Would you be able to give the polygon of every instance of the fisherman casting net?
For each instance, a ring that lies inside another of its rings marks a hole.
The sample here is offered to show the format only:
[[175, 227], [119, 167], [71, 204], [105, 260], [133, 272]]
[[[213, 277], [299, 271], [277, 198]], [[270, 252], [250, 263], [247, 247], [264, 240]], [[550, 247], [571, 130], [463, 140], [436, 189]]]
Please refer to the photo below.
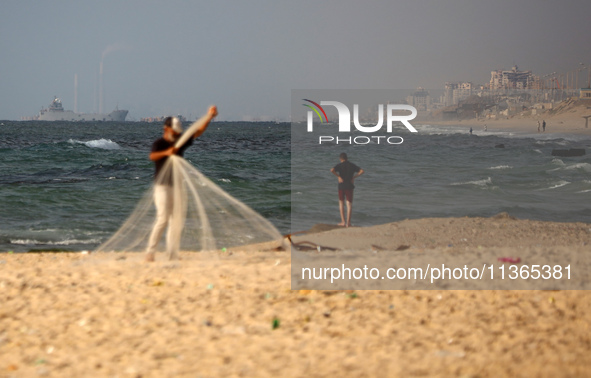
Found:
[[[180, 156], [173, 155], [168, 157], [151, 187], [142, 198], [130, 216], [116, 233], [108, 240], [96, 249], [96, 252], [145, 252], [150, 249], [154, 252], [166, 252], [170, 259], [177, 259], [179, 251], [212, 251], [220, 249], [269, 242], [267, 248], [281, 246], [282, 236], [270, 222], [248, 206], [227, 193]], [[175, 147], [181, 147], [201, 127], [210, 120], [203, 117], [192, 125], [175, 143]], [[157, 207], [155, 201], [162, 201]], [[165, 211], [165, 216], [157, 213]]]

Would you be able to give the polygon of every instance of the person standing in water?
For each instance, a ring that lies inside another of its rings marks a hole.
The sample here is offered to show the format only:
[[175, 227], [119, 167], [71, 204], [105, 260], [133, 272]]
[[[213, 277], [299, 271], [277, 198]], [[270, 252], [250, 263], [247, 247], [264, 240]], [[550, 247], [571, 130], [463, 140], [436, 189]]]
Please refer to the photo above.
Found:
[[207, 115], [209, 119], [184, 145], [179, 148], [174, 146], [183, 131], [182, 122], [176, 117], [167, 117], [164, 122], [163, 131], [163, 136], [154, 142], [149, 157], [155, 164], [155, 174], [154, 201], [156, 208], [156, 219], [150, 236], [146, 253], [146, 261], [154, 261], [155, 257], [155, 251], [164, 231], [168, 225], [167, 238], [167, 248], [170, 259], [174, 259], [172, 246], [173, 242], [172, 238], [174, 234], [173, 229], [170, 224], [170, 220], [173, 210], [174, 199], [173, 192], [173, 182], [172, 171], [162, 171], [169, 156], [177, 155], [182, 157], [186, 149], [192, 145], [194, 139], [200, 136], [204, 133], [212, 119], [218, 114], [216, 106], [211, 106], [208, 111]]
[[[338, 187], [339, 205], [341, 220], [340, 226], [350, 227], [351, 225], [352, 206], [353, 198], [354, 180], [363, 174], [364, 170], [349, 161], [346, 153], [341, 153], [339, 157], [341, 162], [331, 169], [331, 173], [338, 177]], [[344, 201], [347, 200], [347, 216], [345, 220], [344, 212]]]

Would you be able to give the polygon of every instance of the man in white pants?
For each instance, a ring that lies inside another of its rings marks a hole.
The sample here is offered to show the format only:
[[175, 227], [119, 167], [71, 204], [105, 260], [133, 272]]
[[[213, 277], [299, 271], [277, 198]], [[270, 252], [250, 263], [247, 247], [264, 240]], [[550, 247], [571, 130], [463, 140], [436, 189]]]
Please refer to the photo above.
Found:
[[[167, 117], [164, 122], [163, 133], [163, 137], [154, 142], [152, 148], [149, 158], [155, 163], [155, 177], [154, 198], [157, 214], [156, 220], [150, 236], [146, 253], [146, 261], [154, 261], [155, 257], [155, 251], [164, 231], [169, 225], [173, 211], [174, 202], [172, 173], [171, 171], [165, 172], [166, 177], [160, 177], [160, 173], [166, 162], [169, 156], [175, 154], [183, 157], [184, 152], [193, 142], [193, 140], [203, 134], [207, 128], [210, 122], [218, 114], [216, 106], [211, 106], [208, 111], [209, 121], [199, 128], [192, 138], [179, 148], [174, 147], [175, 143], [183, 132], [182, 124], [177, 117]], [[167, 250], [171, 260], [177, 258], [173, 253], [178, 250], [179, 239], [181, 230], [175, 230], [174, 227], [168, 227], [167, 238]]]

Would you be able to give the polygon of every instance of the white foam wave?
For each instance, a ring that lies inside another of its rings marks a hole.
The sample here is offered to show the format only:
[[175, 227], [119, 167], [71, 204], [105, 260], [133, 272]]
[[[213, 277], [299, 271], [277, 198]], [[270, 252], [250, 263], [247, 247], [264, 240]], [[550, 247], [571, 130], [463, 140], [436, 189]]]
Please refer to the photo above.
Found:
[[473, 185], [482, 187], [486, 187], [488, 185], [492, 185], [492, 181], [491, 177], [489, 177], [486, 179], [478, 180], [465, 182], [455, 183], [450, 184], [456, 186], [461, 185]]
[[591, 164], [589, 163], [575, 163], [577, 164], [570, 165], [565, 168], [569, 170], [576, 169], [581, 169], [587, 172], [591, 172]]
[[101, 242], [101, 239], [80, 240], [74, 239], [70, 240], [58, 241], [40, 241], [32, 239], [11, 239], [10, 242], [11, 244], [20, 245], [62, 245], [85, 244], [96, 244]]
[[218, 181], [229, 183], [232, 181], [230, 179], [226, 179], [222, 178], [223, 179], [218, 179]]
[[555, 183], [555, 184], [547, 188], [541, 189], [539, 190], [550, 190], [562, 187], [570, 184], [570, 182], [562, 180]]
[[93, 148], [97, 148], [111, 150], [119, 149], [121, 148], [116, 142], [110, 141], [112, 140], [102, 138], [102, 139], [87, 141], [80, 141], [71, 139], [67, 141], [69, 142], [67, 143], [76, 144], [82, 144], [88, 147]]
[[491, 167], [487, 169], [494, 170], [507, 169], [511, 169], [514, 167], [507, 165], [498, 165], [500, 166]]

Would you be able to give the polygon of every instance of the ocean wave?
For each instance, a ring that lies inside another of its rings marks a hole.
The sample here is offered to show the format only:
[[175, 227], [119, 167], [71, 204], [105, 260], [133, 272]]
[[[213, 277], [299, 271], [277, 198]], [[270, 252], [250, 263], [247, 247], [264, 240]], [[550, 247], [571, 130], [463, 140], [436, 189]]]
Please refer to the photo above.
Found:
[[473, 185], [481, 187], [485, 187], [493, 184], [492, 181], [491, 176], [486, 179], [479, 180], [464, 182], [454, 183], [450, 184], [454, 186], [465, 185]]
[[541, 191], [546, 190], [550, 190], [558, 188], [571, 184], [571, 182], [561, 180], [555, 183], [551, 186], [547, 188], [539, 189]]
[[[552, 138], [554, 139], [539, 139], [535, 141], [534, 145], [542, 146], [549, 145], [556, 145], [565, 146], [569, 145], [569, 141], [563, 138], [558, 139]], [[540, 138], [545, 137], [543, 136], [536, 136]]]
[[566, 165], [561, 159], [554, 158], [551, 162], [551, 165], [556, 166], [558, 166], [558, 168], [551, 169], [546, 172], [552, 172], [557, 171], [563, 169], [567, 166]]
[[40, 241], [32, 239], [11, 239], [9, 243], [16, 245], [70, 245], [79, 244], [83, 245], [90, 244], [97, 244], [101, 242], [101, 239], [79, 240], [75, 239], [59, 241]]
[[587, 172], [591, 172], [591, 164], [589, 163], [577, 163], [572, 165], [566, 166], [565, 170], [566, 169], [570, 170], [577, 169], [581, 169]]
[[500, 166], [491, 167], [487, 169], [494, 170], [507, 169], [511, 169], [514, 167], [507, 165], [498, 165]]
[[116, 142], [110, 141], [112, 140], [102, 138], [102, 139], [87, 141], [86, 142], [82, 141], [74, 140], [72, 139], [68, 140], [68, 143], [75, 144], [82, 144], [88, 147], [93, 148], [97, 148], [110, 150], [121, 149], [121, 148]]

